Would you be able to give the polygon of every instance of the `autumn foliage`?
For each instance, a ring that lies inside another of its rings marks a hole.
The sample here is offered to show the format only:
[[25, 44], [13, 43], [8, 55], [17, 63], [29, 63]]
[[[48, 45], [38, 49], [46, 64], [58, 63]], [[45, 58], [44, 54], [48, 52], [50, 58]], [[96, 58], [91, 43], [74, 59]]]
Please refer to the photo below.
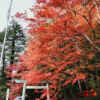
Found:
[[[30, 22], [30, 23], [27, 27], [29, 35], [30, 33], [30, 38], [29, 42], [27, 46], [27, 49], [24, 54], [19, 57], [19, 63], [17, 64], [12, 65], [8, 68], [6, 74], [7, 72], [8, 77], [10, 77], [20, 79], [27, 80], [27, 85], [36, 85], [40, 84], [43, 85], [45, 81], [45, 83], [49, 83], [50, 85], [50, 95], [51, 99], [49, 100], [58, 100], [58, 98], [62, 98], [59, 94], [64, 86], [66, 86], [69, 84], [74, 84], [79, 80], [85, 80], [88, 78], [88, 74], [86, 70], [93, 70], [98, 66], [100, 65], [99, 61], [95, 63], [91, 64], [91, 60], [95, 58], [97, 52], [100, 52], [99, 45], [98, 45], [100, 41], [96, 39], [96, 34], [97, 34], [95, 30], [96, 28], [99, 24], [100, 16], [99, 17], [100, 12], [99, 8], [100, 4], [100, 2], [99, 2], [95, 0], [37, 0], [37, 2], [36, 6], [30, 9], [33, 14], [34, 12], [34, 14], [33, 18], [27, 18], [27, 14], [22, 14], [16, 13], [16, 17], [22, 18]], [[84, 93], [85, 96], [88, 96], [88, 94]], [[13, 91], [18, 88], [16, 86]], [[9, 85], [13, 85], [11, 82]], [[12, 96], [13, 92], [11, 92]], [[45, 93], [45, 91], [42, 92]]]

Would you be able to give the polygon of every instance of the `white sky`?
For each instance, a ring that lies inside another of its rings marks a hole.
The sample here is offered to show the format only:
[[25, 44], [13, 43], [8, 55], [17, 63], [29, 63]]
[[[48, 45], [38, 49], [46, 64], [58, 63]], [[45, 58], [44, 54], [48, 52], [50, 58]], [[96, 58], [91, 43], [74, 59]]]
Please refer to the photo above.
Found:
[[[13, 0], [12, 11], [11, 12], [11, 16], [15, 15], [16, 12], [27, 10], [29, 8], [31, 8], [34, 3], [35, 0]], [[6, 22], [7, 14], [10, 2], [10, 0], [0, 0], [0, 30], [1, 32], [4, 28], [5, 26], [6, 28]]]

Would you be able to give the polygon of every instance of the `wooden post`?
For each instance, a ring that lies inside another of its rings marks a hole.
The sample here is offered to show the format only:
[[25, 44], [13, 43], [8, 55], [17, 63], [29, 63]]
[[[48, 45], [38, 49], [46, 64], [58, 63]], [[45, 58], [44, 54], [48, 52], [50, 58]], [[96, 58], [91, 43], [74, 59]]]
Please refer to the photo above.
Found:
[[10, 89], [8, 87], [6, 94], [6, 100], [10, 99], [9, 98], [9, 95]]
[[26, 81], [23, 86], [22, 98], [22, 100], [25, 100], [25, 96], [26, 86]]

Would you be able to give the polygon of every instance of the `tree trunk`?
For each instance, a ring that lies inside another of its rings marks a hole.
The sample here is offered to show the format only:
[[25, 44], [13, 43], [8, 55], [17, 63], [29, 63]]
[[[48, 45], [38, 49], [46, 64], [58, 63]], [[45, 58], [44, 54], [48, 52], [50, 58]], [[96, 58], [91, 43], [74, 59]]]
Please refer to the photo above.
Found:
[[15, 39], [13, 37], [12, 41], [11, 52], [10, 64], [13, 64], [14, 63], [14, 59], [15, 49]]

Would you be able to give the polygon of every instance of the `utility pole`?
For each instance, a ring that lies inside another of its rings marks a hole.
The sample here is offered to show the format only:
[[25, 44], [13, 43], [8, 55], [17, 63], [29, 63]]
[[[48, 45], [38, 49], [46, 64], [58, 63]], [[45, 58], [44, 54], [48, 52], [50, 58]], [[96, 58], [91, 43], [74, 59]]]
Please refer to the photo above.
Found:
[[[8, 30], [9, 23], [11, 12], [13, 0], [10, 0], [10, 3], [7, 16], [7, 22], [6, 26], [5, 35], [4, 37], [2, 49], [0, 59], [0, 72], [2, 72], [4, 68], [2, 67], [4, 67], [3, 64], [3, 59], [4, 53], [6, 42], [6, 41]], [[2, 73], [1, 74], [2, 76]]]

